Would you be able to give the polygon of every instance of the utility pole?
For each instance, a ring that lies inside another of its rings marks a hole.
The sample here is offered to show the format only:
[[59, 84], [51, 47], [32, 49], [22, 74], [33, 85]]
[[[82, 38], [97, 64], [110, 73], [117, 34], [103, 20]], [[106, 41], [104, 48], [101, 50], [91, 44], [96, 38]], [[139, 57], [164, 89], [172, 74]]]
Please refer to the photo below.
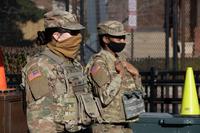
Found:
[[[84, 50], [85, 38], [85, 34], [86, 36], [85, 31], [83, 31], [82, 34], [83, 38], [82, 36], [82, 44], [80, 49], [81, 61], [82, 64], [85, 65], [85, 58], [84, 60], [85, 54]], [[80, 8], [80, 13], [79, 11], [80, 17], [80, 22], [82, 25], [86, 25], [84, 23], [84, 0], [80, 0], [80, 6], [79, 4]]]
[[178, 59], [177, 54], [178, 40], [178, 29], [177, 27], [178, 23], [177, 25], [178, 11], [178, 2], [177, 0], [173, 0], [173, 70], [176, 71], [177, 71], [178, 67], [178, 62], [177, 57]]
[[69, 0], [66, 0], [66, 5], [65, 3], [66, 11], [69, 11]]
[[129, 5], [128, 9], [129, 15], [128, 20], [128, 24], [130, 28], [131, 34], [131, 60], [133, 63], [134, 49], [134, 31], [136, 30], [137, 26], [137, 0], [129, 0], [128, 2], [129, 4], [127, 5]]
[[77, 15], [77, 0], [72, 0], [72, 13]]
[[169, 23], [170, 21], [169, 22], [170, 14], [170, 10], [171, 0], [165, 0], [165, 40], [166, 38], [165, 43], [166, 41], [165, 50], [165, 69], [168, 70], [169, 68], [169, 43], [170, 29]]

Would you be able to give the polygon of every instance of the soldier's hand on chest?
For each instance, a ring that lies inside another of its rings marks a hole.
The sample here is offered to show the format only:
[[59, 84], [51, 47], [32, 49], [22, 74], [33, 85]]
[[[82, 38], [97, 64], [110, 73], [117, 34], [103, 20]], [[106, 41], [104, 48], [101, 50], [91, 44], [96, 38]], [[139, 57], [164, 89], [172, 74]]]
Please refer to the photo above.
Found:
[[131, 64], [126, 61], [123, 61], [122, 63], [125, 68], [126, 68], [128, 72], [132, 74], [134, 76], [138, 76], [139, 74], [138, 70]]
[[120, 61], [116, 61], [115, 64], [115, 68], [117, 72], [117, 73], [121, 75], [121, 77], [123, 77], [125, 72], [124, 73], [124, 68], [122, 62]]

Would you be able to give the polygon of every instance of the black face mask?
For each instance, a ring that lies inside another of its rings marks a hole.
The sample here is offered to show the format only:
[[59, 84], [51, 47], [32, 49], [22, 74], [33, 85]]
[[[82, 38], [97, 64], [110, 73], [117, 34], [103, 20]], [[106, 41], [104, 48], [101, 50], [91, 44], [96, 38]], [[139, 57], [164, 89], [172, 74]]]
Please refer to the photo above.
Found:
[[121, 52], [124, 48], [126, 44], [127, 43], [118, 43], [111, 41], [110, 40], [110, 44], [107, 45], [109, 49], [113, 51], [114, 52]]

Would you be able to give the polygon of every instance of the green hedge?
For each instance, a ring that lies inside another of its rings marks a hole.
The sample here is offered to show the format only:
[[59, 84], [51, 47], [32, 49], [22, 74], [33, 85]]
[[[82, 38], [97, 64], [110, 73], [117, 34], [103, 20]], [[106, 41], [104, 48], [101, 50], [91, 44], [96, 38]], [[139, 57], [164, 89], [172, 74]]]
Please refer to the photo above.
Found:
[[2, 47], [1, 49], [3, 53], [4, 60], [4, 64], [5, 70], [7, 74], [20, 74], [21, 72], [21, 70], [26, 63], [26, 60], [28, 56], [32, 56], [38, 52], [42, 50], [42, 47]]
[[[6, 72], [6, 73], [11, 74], [20, 74], [21, 72], [21, 70], [26, 63], [26, 58], [30, 56], [32, 56], [43, 49], [43, 47], [4, 47], [0, 48], [2, 49], [4, 57], [4, 64]], [[166, 70], [165, 65], [165, 59], [163, 58], [137, 58], [139, 59], [134, 59], [134, 61], [130, 61], [135, 67], [139, 69], [139, 71], [149, 71], [151, 67], [155, 67], [158, 70]], [[200, 70], [200, 58], [197, 57], [193, 58], [195, 57], [191, 58], [178, 59], [178, 70], [186, 70], [186, 68], [190, 66], [193, 67], [193, 70]], [[172, 58], [168, 61], [170, 62], [168, 66], [169, 66], [168, 70], [173, 70], [173, 60]]]

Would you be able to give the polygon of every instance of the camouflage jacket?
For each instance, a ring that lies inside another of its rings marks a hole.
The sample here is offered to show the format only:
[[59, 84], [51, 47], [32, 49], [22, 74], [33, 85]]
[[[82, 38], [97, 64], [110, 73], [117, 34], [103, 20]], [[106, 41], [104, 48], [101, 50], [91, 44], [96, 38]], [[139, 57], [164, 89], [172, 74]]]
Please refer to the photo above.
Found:
[[[83, 69], [80, 63], [74, 60], [67, 59], [63, 57], [56, 56], [55, 59], [50, 58], [46, 55], [42, 53], [42, 54], [36, 56], [32, 58], [22, 70], [22, 85], [26, 88], [27, 110], [27, 114], [29, 127], [34, 127], [34, 123], [36, 123], [45, 118], [54, 122], [59, 123], [63, 125], [71, 131], [75, 131], [80, 130], [81, 126], [73, 126], [78, 125], [80, 121], [78, 119], [77, 100], [75, 96], [74, 91], [84, 91], [86, 92], [90, 89], [87, 83], [87, 79], [83, 74]], [[47, 49], [44, 51], [51, 51]]]
[[86, 67], [86, 73], [88, 74], [89, 78], [89, 79], [93, 85], [93, 91], [95, 95], [95, 96], [99, 97], [102, 107], [101, 114], [104, 121], [110, 123], [115, 123], [126, 122], [125, 117], [124, 111], [122, 103], [122, 96], [125, 91], [127, 91], [137, 89], [142, 89], [142, 87], [140, 77], [134, 77], [126, 70], [123, 80], [122, 81], [121, 77], [116, 71], [114, 63], [117, 60], [124, 61], [125, 59], [121, 56], [117, 57], [117, 58], [107, 51], [102, 49], [99, 53], [93, 56], [89, 62]]

